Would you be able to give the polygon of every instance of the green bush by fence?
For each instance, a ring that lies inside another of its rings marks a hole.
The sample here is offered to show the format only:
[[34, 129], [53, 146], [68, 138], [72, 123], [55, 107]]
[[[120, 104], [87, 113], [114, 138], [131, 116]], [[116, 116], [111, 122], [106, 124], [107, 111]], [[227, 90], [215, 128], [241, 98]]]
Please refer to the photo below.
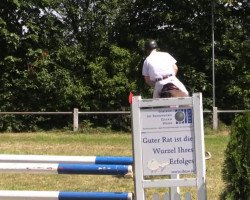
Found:
[[250, 200], [250, 112], [246, 113], [247, 114], [237, 116], [234, 121], [232, 128], [230, 140], [227, 147], [225, 151], [225, 158], [223, 172], [223, 178], [225, 182], [226, 186], [225, 190], [222, 195], [220, 199], [235, 200]]

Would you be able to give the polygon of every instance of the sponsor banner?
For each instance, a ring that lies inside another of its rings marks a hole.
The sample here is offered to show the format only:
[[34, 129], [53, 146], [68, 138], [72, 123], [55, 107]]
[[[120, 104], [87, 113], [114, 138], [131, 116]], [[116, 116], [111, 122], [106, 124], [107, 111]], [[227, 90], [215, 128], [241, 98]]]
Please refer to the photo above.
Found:
[[192, 108], [189, 107], [185, 108], [159, 108], [141, 109], [141, 137], [143, 157], [143, 167], [144, 175], [158, 175], [181, 174], [189, 174], [195, 172], [195, 150], [194, 139], [193, 116], [193, 112]]

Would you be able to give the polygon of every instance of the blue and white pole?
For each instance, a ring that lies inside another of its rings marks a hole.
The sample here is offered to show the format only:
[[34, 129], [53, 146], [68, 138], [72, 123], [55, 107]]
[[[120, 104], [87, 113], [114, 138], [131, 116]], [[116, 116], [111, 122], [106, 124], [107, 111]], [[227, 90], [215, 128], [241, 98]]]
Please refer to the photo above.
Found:
[[0, 154], [0, 163], [6, 162], [7, 163], [66, 163], [97, 164], [118, 165], [132, 165], [133, 163], [133, 159], [132, 157], [114, 156], [65, 156], [45, 155], [20, 155], [4, 154]]
[[130, 165], [112, 165], [90, 164], [71, 164], [65, 163], [67, 164], [61, 163], [57, 164], [53, 163], [0, 163], [0, 172], [3, 173], [40, 173], [61, 174], [82, 174], [115, 175], [128, 175], [132, 174], [132, 166]]
[[0, 199], [3, 200], [101, 200], [99, 199], [106, 200], [132, 200], [132, 193], [128, 193], [122, 192], [121, 193], [117, 192], [79, 192], [51, 191], [6, 191], [0, 190]]

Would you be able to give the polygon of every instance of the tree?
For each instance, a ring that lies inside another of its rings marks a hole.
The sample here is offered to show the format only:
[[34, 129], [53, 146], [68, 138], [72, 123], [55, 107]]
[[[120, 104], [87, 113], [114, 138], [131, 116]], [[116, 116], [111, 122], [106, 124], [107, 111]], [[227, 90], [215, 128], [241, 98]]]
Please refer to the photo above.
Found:
[[[133, 91], [135, 95], [141, 95], [145, 98], [151, 98], [151, 90], [145, 85], [141, 72], [143, 61], [145, 57], [143, 50], [143, 42], [150, 37], [157, 40], [161, 49], [169, 52], [178, 60], [179, 72], [178, 76], [187, 86], [190, 92], [202, 92], [204, 97], [204, 107], [210, 109], [212, 105], [211, 26], [211, 1], [186, 1], [104, 0], [85, 1], [79, 0], [2, 0], [0, 4], [0, 85], [0, 111], [6, 111], [25, 110], [30, 111], [52, 111], [71, 110], [76, 107], [83, 111], [94, 110], [114, 110], [129, 109], [127, 98], [129, 92]], [[230, 108], [241, 109], [247, 108], [249, 104], [249, 91], [247, 87], [249, 82], [248, 57], [249, 47], [247, 37], [247, 4], [246, 0], [241, 0], [227, 5], [223, 2], [216, 1], [215, 17], [216, 61], [216, 104], [221, 110]], [[13, 117], [13, 123], [9, 120], [5, 120], [2, 130], [13, 126], [16, 117]], [[45, 120], [41, 118], [34, 118], [34, 123]], [[159, 29], [163, 24], [165, 29]], [[238, 104], [232, 104], [233, 99]]]
[[[0, 10], [1, 32], [0, 39], [2, 44], [0, 48], [1, 56], [0, 62], [1, 76], [1, 110], [6, 111], [28, 111], [52, 111], [73, 109], [74, 106], [81, 105], [82, 108], [86, 106], [82, 100], [88, 92], [89, 88], [84, 86], [81, 79], [77, 79], [69, 68], [65, 67], [70, 63], [65, 63], [61, 65], [61, 58], [63, 55], [64, 61], [69, 60], [76, 65], [76, 62], [84, 62], [84, 56], [78, 53], [78, 47], [74, 46], [67, 47], [67, 43], [65, 44], [64, 32], [65, 26], [53, 9], [55, 5], [54, 2], [41, 1], [37, 2], [33, 1], [2, 1]], [[8, 129], [20, 130], [26, 126], [25, 123], [21, 127], [14, 124], [18, 124], [14, 119], [18, 117], [12, 117], [12, 120], [8, 119], [3, 121], [1, 126], [3, 130]], [[42, 120], [41, 117], [37, 120], [34, 116], [33, 123], [35, 124]]]

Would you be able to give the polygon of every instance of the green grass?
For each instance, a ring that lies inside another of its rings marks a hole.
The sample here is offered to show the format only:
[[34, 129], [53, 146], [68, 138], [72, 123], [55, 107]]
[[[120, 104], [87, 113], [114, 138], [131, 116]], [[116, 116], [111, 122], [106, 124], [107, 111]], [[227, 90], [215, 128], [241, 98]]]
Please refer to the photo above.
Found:
[[[14, 134], [8, 133], [0, 134], [0, 154], [29, 154], [52, 155], [97, 155], [128, 156], [132, 156], [132, 137], [130, 133], [116, 133], [110, 132], [90, 134], [77, 134], [70, 132], [58, 133], [60, 132], [41, 132], [37, 133], [18, 133]], [[81, 175], [76, 175], [22, 174], [10, 174], [0, 173], [0, 190], [44, 190], [55, 191], [65, 190], [72, 191], [106, 191], [133, 192], [133, 178], [118, 178], [113, 176]], [[212, 155], [211, 159], [206, 161], [207, 169], [206, 178], [207, 182], [208, 200], [214, 200], [219, 199], [219, 196], [223, 189], [224, 185], [221, 173], [224, 157], [224, 151], [230, 137], [223, 135], [205, 135], [205, 141], [206, 151], [210, 151]], [[155, 191], [150, 189], [147, 193], [148, 197], [152, 195]], [[159, 191], [162, 196], [166, 190], [160, 189]], [[187, 188], [181, 188], [181, 191], [187, 191]], [[190, 190], [194, 193], [194, 189]]]

